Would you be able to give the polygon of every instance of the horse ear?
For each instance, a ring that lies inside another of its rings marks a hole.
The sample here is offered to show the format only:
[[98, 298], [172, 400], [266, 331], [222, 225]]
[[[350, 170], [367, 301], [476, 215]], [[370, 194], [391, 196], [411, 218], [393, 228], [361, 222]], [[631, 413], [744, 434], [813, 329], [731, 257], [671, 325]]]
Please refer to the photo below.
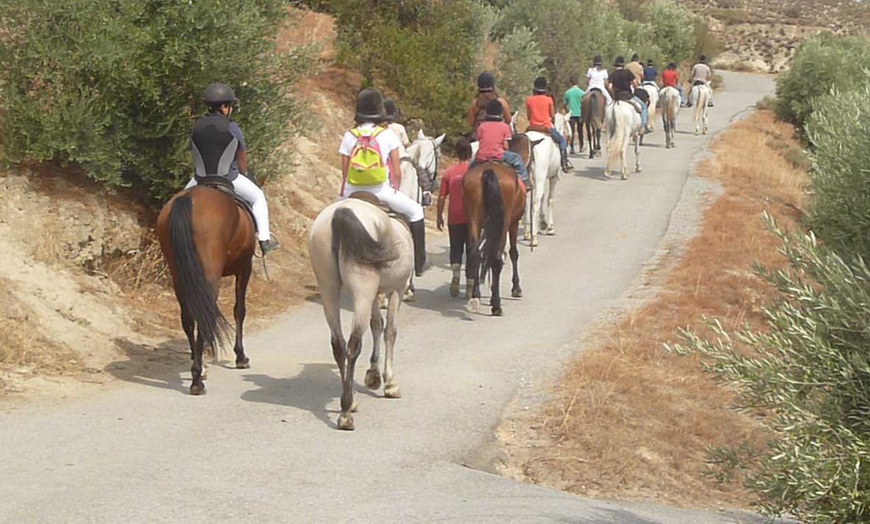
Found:
[[440, 147], [446, 135], [447, 134], [443, 134], [441, 135], [435, 139], [436, 146]]
[[512, 121], [516, 119], [519, 113], [519, 111], [517, 110], [511, 115], [512, 119]]
[[426, 137], [422, 129], [421, 128], [418, 132], [418, 140], [424, 140]]

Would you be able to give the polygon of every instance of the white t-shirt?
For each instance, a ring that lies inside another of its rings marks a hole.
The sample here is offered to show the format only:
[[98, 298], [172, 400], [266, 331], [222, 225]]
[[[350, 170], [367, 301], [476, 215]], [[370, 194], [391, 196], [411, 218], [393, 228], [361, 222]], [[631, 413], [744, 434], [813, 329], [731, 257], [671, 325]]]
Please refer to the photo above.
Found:
[[587, 70], [588, 87], [587, 90], [591, 88], [597, 88], [604, 92], [606, 91], [606, 84], [609, 77], [607, 70], [603, 68], [599, 69], [594, 67]]
[[[386, 129], [377, 135], [375, 139], [380, 149], [382, 157], [390, 173], [390, 167], [389, 156], [392, 151], [396, 149], [400, 149], [402, 145], [396, 134], [388, 129]], [[350, 157], [358, 139], [348, 130], [344, 136], [338, 151], [341, 155]], [[361, 129], [374, 129], [375, 125], [370, 123], [366, 123], [357, 127]], [[385, 184], [389, 184], [388, 180]]]

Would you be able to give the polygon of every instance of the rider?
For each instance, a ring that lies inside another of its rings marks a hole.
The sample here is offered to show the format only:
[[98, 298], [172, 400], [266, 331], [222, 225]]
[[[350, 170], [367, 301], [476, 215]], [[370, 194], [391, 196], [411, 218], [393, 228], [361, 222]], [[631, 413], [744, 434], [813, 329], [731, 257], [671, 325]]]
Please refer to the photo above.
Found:
[[569, 79], [572, 87], [567, 90], [564, 95], [564, 103], [569, 112], [569, 123], [571, 134], [569, 141], [570, 153], [574, 154], [574, 139], [576, 135], [579, 140], [579, 145], [582, 145], [581, 111], [582, 109], [582, 99], [586, 93], [578, 86], [578, 79], [576, 74], [572, 74]]
[[631, 72], [638, 81], [639, 82], [642, 80], [644, 72], [644, 68], [643, 64], [639, 61], [639, 55], [636, 53], [631, 56], [631, 62], [626, 65], [624, 68]]
[[196, 173], [184, 189], [196, 186], [200, 177], [209, 176], [222, 176], [232, 183], [235, 193], [251, 205], [257, 228], [257, 235], [261, 250], [264, 255], [278, 248], [279, 244], [270, 237], [268, 205], [264, 193], [251, 178], [247, 177], [248, 161], [245, 139], [239, 126], [231, 118], [234, 106], [238, 101], [233, 91], [228, 85], [220, 83], [212, 83], [205, 89], [202, 99], [207, 104], [209, 112], [197, 119], [193, 126], [190, 136], [190, 146]]
[[596, 55], [593, 60], [593, 67], [587, 70], [587, 92], [591, 92], [593, 90], [597, 90], [604, 95], [607, 104], [611, 104], [612, 100], [611, 95], [607, 88], [608, 80], [608, 71], [602, 67], [603, 61], [601, 55]]
[[459, 272], [463, 258], [463, 251], [468, 257], [468, 234], [467, 221], [464, 210], [463, 197], [462, 193], [464, 177], [469, 168], [469, 160], [471, 156], [471, 146], [466, 138], [460, 136], [455, 145], [455, 151], [460, 163], [449, 168], [443, 173], [438, 199], [436, 224], [439, 231], [443, 230], [444, 223], [443, 216], [445, 201], [449, 199], [448, 216], [448, 228], [450, 249], [449, 258], [451, 269], [458, 285]]
[[678, 90], [681, 100], [681, 105], [686, 105], [685, 92], [683, 87], [679, 80], [679, 73], [675, 62], [670, 62], [667, 66], [666, 70], [662, 72], [662, 88], [668, 87], [672, 87]]
[[492, 100], [487, 104], [485, 121], [478, 126], [477, 133], [479, 145], [476, 156], [471, 162], [469, 168], [488, 161], [503, 161], [514, 168], [516, 172], [527, 188], [531, 188], [528, 172], [520, 154], [508, 150], [509, 142], [512, 138], [510, 126], [503, 121], [503, 107], [498, 100]]
[[384, 122], [387, 128], [394, 132], [399, 139], [401, 144], [400, 153], [400, 157], [404, 157], [406, 153], [405, 148], [410, 145], [410, 143], [405, 126], [398, 122], [397, 123], [399, 110], [394, 100], [389, 98], [384, 99], [384, 104], [386, 115]]
[[553, 125], [555, 114], [555, 106], [553, 100], [547, 93], [547, 80], [543, 77], [539, 77], [534, 80], [533, 95], [526, 99], [526, 113], [529, 120], [529, 130], [548, 133], [555, 142], [559, 145], [561, 157], [561, 167], [564, 173], [570, 172], [573, 168], [567, 157], [567, 143], [565, 139]]
[[[713, 74], [711, 68], [706, 62], [706, 55], [702, 54], [699, 58], [699, 62], [693, 66], [691, 73], [693, 81], [692, 86], [701, 85], [706, 85], [710, 90], [710, 95], [708, 99], [708, 107], [713, 107], [713, 100], [711, 83]], [[689, 100], [686, 106], [691, 108], [691, 100]]]
[[[386, 131], [381, 125], [385, 118], [384, 100], [380, 92], [373, 89], [364, 89], [357, 95], [355, 119], [356, 127], [346, 132], [339, 148], [339, 152], [342, 157], [342, 182], [341, 197], [345, 198], [358, 191], [365, 191], [375, 195], [392, 210], [407, 217], [414, 244], [415, 262], [415, 272], [418, 277], [432, 265], [426, 254], [425, 243], [424, 210], [421, 205], [403, 193], [397, 190], [401, 176], [399, 155], [400, 141], [394, 133]], [[377, 145], [384, 165], [370, 170], [351, 169], [351, 157], [361, 137], [370, 137]]]
[[497, 100], [503, 105], [504, 121], [509, 125], [511, 122], [511, 109], [506, 99], [502, 97], [500, 97], [496, 89], [496, 81], [494, 75], [487, 71], [485, 71], [479, 75], [477, 80], [478, 92], [471, 104], [468, 113], [468, 119], [469, 125], [472, 129], [472, 139], [474, 140], [476, 136], [475, 134], [478, 126], [485, 121], [487, 104], [492, 100]]
[[[623, 56], [618, 56], [615, 60], [614, 67], [616, 68], [610, 78], [611, 87], [614, 92], [614, 96], [617, 101], [632, 101], [641, 108], [641, 114], [642, 132], [649, 132], [648, 121], [648, 108], [646, 103], [636, 95], [635, 90], [638, 86], [639, 82], [639, 77], [635, 77], [633, 73], [625, 68], [625, 62]], [[641, 88], [636, 91], [643, 91]]]
[[655, 68], [653, 60], [649, 59], [646, 66], [643, 71], [643, 83], [650, 83], [656, 86], [656, 81], [658, 74], [657, 69]]

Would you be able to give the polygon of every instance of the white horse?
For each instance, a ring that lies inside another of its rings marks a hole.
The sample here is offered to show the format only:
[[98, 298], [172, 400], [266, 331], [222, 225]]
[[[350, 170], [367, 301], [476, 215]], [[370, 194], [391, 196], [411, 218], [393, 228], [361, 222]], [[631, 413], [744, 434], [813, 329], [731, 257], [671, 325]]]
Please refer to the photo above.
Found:
[[639, 137], [641, 129], [641, 119], [633, 104], [622, 101], [615, 101], [606, 107], [605, 118], [608, 138], [607, 147], [607, 161], [605, 167], [605, 175], [610, 177], [612, 166], [618, 161], [620, 165], [621, 178], [625, 181], [628, 177], [627, 164], [627, 148], [630, 140], [634, 138], [634, 150], [636, 159], [635, 172], [641, 172], [639, 156]]
[[399, 190], [422, 205], [427, 206], [431, 204], [431, 195], [437, 190], [435, 186], [441, 153], [440, 147], [445, 137], [444, 133], [436, 138], [427, 137], [420, 129], [417, 139], [406, 149], [406, 156], [401, 158], [401, 167], [402, 175]]
[[529, 173], [533, 185], [532, 192], [532, 198], [527, 199], [524, 223], [524, 239], [530, 241], [530, 247], [538, 246], [538, 231], [542, 226], [548, 235], [555, 235], [554, 210], [554, 197], [561, 167], [561, 159], [559, 145], [553, 141], [550, 135], [534, 131], [527, 131], [525, 134], [532, 145]]
[[669, 86], [662, 89], [660, 93], [660, 101], [663, 125], [663, 129], [665, 136], [665, 144], [666, 148], [670, 148], [675, 147], [674, 141], [677, 118], [680, 110], [680, 106], [681, 98], [678, 90], [673, 87]]
[[554, 118], [554, 126], [556, 129], [562, 136], [567, 138], [570, 137], [570, 129], [569, 118], [567, 114], [557, 111]]
[[[400, 398], [400, 392], [393, 375], [393, 360], [401, 293], [408, 287], [414, 266], [413, 243], [408, 228], [397, 219], [392, 219], [376, 206], [357, 198], [352, 197], [329, 205], [316, 218], [311, 226], [308, 245], [311, 264], [316, 277], [327, 323], [330, 329], [333, 355], [339, 368], [342, 383], [341, 410], [337, 424], [339, 429], [354, 430], [353, 414], [356, 410], [354, 399], [354, 373], [356, 361], [361, 351], [363, 337], [371, 324], [373, 348], [365, 381], [367, 387], [376, 391], [381, 386], [381, 375], [379, 370], [380, 340], [383, 335], [386, 350], [383, 369], [384, 393], [385, 398]], [[353, 306], [353, 317], [350, 338], [346, 343], [343, 333], [340, 315], [340, 297], [342, 289], [350, 296]], [[378, 292], [388, 294], [389, 302], [385, 327], [377, 302]]]
[[705, 84], [699, 84], [692, 87], [689, 95], [689, 99], [694, 108], [695, 135], [702, 134], [706, 135], [708, 130], [707, 113], [707, 109], [708, 103], [712, 94], [710, 87]]
[[641, 86], [647, 93], [649, 97], [648, 116], [648, 124], [650, 129], [654, 129], [654, 125], [659, 98], [659, 91], [657, 85], [653, 82], [644, 82]]

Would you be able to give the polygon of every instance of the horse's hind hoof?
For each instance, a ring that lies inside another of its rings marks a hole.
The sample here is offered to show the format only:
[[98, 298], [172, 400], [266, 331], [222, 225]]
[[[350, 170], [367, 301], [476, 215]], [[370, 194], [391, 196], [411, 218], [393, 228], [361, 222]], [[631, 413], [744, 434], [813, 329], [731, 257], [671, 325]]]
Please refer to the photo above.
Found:
[[249, 369], [250, 367], [250, 359], [246, 357], [242, 360], [237, 360], [235, 366], [236, 364], [236, 369]]
[[449, 293], [452, 298], [455, 298], [459, 296], [459, 286], [460, 284], [458, 279], [454, 279], [451, 283], [449, 289]]
[[389, 384], [385, 386], [384, 394], [385, 398], [396, 399], [401, 399], [401, 394], [400, 390], [398, 386], [394, 384]]
[[555, 236], [555, 229], [551, 227], [546, 230], [546, 234], [550, 236]]
[[480, 308], [480, 299], [478, 298], [472, 298], [468, 301], [467, 308], [471, 313], [478, 313]]
[[366, 373], [364, 382], [367, 387], [372, 390], [378, 390], [381, 385], [381, 377], [380, 373], [378, 369], [369, 369]]
[[204, 384], [192, 384], [190, 387], [190, 391], [191, 395], [196, 396], [204, 395], [206, 391], [205, 388]]
[[522, 298], [522, 290], [518, 288], [516, 289], [512, 289], [511, 294], [512, 297], [515, 298]]
[[499, 306], [497, 307], [493, 307], [492, 310], [492, 316], [502, 316], [503, 314], [503, 309]]
[[341, 430], [352, 431], [354, 430], [354, 423], [352, 415], [343, 413], [342, 412], [339, 416], [337, 423], [337, 427]]

